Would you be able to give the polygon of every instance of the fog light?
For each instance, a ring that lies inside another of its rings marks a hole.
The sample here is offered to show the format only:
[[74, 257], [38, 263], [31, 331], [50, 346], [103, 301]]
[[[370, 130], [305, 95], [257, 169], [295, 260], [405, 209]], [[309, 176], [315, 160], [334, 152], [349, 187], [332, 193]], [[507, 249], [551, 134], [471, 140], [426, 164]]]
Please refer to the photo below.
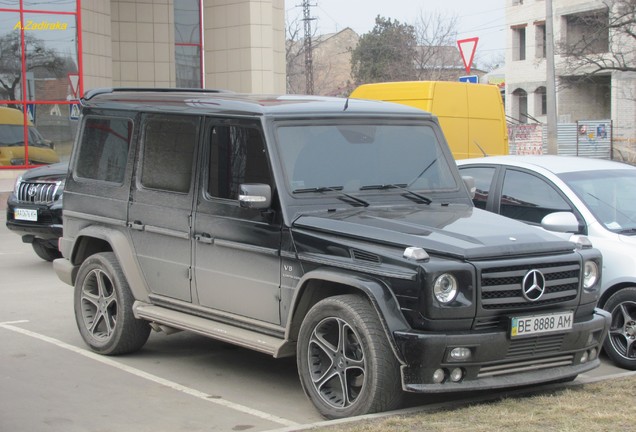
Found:
[[591, 361], [596, 359], [597, 358], [598, 352], [596, 348], [592, 348], [589, 352], [589, 360]]
[[463, 361], [469, 360], [472, 354], [470, 349], [469, 348], [461, 347], [457, 347], [452, 349], [450, 353], [450, 357], [454, 360]]
[[588, 337], [588, 339], [586, 345], [592, 345], [594, 342], [594, 334], [592, 333], [590, 333]]
[[456, 368], [452, 370], [450, 374], [450, 380], [453, 382], [458, 382], [462, 380], [463, 378], [463, 372], [461, 368]]
[[584, 352], [581, 357], [580, 363], [586, 363], [588, 360], [588, 353], [586, 352]]
[[433, 375], [433, 382], [438, 384], [443, 382], [445, 378], [445, 373], [443, 369], [436, 369]]

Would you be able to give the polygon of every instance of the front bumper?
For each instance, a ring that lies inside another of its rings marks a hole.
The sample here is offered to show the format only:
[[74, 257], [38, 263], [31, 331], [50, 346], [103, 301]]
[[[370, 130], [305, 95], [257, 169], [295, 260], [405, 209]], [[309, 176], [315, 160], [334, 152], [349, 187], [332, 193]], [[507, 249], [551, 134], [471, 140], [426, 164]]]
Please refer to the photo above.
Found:
[[[535, 384], [570, 378], [600, 366], [598, 355], [609, 327], [610, 315], [602, 310], [596, 309], [591, 319], [574, 323], [569, 332], [511, 340], [507, 331], [467, 332], [446, 334], [415, 332], [395, 332], [394, 337], [405, 362], [402, 366], [402, 386], [405, 391], [425, 393], [436, 393], [493, 389]], [[451, 360], [450, 351], [458, 347], [469, 348], [472, 355], [467, 361]], [[450, 372], [457, 369], [461, 369], [462, 377], [457, 383], [449, 379]], [[445, 373], [441, 384], [433, 378], [436, 371]], [[596, 353], [593, 359], [589, 359], [590, 353]]]
[[[27, 238], [26, 242], [31, 242], [27, 239], [37, 238], [51, 241], [56, 244], [57, 239], [62, 236], [63, 229], [62, 216], [62, 205], [44, 206], [38, 206], [31, 204], [25, 204], [19, 203], [9, 200], [6, 211], [6, 225], [8, 229], [23, 237]], [[38, 221], [24, 221], [15, 219], [15, 208], [23, 208], [37, 210], [38, 217]]]

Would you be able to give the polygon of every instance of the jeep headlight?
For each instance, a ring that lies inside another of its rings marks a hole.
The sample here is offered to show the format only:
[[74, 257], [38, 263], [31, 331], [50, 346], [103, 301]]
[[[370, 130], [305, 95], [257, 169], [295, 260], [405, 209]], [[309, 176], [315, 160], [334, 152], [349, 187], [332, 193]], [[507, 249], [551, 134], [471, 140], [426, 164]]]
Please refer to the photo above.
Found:
[[453, 301], [457, 297], [458, 289], [458, 284], [457, 280], [453, 275], [448, 273], [444, 273], [436, 278], [434, 283], [433, 290], [435, 296], [438, 301], [443, 304], [447, 304]]
[[21, 175], [17, 177], [14, 186], [14, 192], [17, 196], [19, 188], [22, 182], [22, 177]]
[[589, 289], [593, 287], [597, 283], [599, 276], [599, 269], [597, 263], [594, 261], [589, 260], [584, 262], [583, 275], [583, 285], [585, 289]]

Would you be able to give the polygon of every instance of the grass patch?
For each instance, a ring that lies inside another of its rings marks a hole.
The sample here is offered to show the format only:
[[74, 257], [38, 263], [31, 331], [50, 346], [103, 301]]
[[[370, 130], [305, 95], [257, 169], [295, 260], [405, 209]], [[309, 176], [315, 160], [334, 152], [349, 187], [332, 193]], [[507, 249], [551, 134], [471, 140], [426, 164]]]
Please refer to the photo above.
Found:
[[346, 423], [312, 429], [321, 432], [487, 432], [497, 431], [534, 432], [578, 432], [586, 430], [607, 431], [636, 431], [632, 408], [636, 391], [636, 375], [625, 378], [604, 381], [591, 384], [570, 386], [528, 396], [507, 397], [496, 401], [477, 403], [457, 408], [438, 411], [429, 411], [406, 415], [388, 417], [352, 423]]

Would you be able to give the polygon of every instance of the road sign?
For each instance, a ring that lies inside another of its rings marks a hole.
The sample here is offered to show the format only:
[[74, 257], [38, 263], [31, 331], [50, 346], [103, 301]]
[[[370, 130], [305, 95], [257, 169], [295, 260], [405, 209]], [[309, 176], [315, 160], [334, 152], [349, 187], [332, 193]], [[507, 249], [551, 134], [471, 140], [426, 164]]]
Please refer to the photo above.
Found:
[[469, 38], [456, 41], [460, 51], [460, 52], [465, 68], [467, 74], [470, 74], [470, 70], [473, 62], [476, 49], [479, 38], [478, 37]]
[[72, 120], [78, 120], [80, 116], [80, 105], [78, 101], [77, 103], [73, 103], [69, 105], [69, 119]]
[[469, 75], [465, 76], [459, 77], [459, 81], [461, 82], [472, 83], [478, 83], [479, 81], [478, 76], [476, 75]]
[[35, 123], [35, 118], [36, 114], [35, 112], [35, 108], [34, 104], [27, 104], [26, 107], [27, 112], [27, 116], [28, 120], [34, 123]]
[[79, 89], [78, 84], [79, 86], [79, 74], [72, 74], [68, 73], [68, 79], [70, 84], [72, 96], [72, 97], [77, 99], [78, 95], [77, 93]]

